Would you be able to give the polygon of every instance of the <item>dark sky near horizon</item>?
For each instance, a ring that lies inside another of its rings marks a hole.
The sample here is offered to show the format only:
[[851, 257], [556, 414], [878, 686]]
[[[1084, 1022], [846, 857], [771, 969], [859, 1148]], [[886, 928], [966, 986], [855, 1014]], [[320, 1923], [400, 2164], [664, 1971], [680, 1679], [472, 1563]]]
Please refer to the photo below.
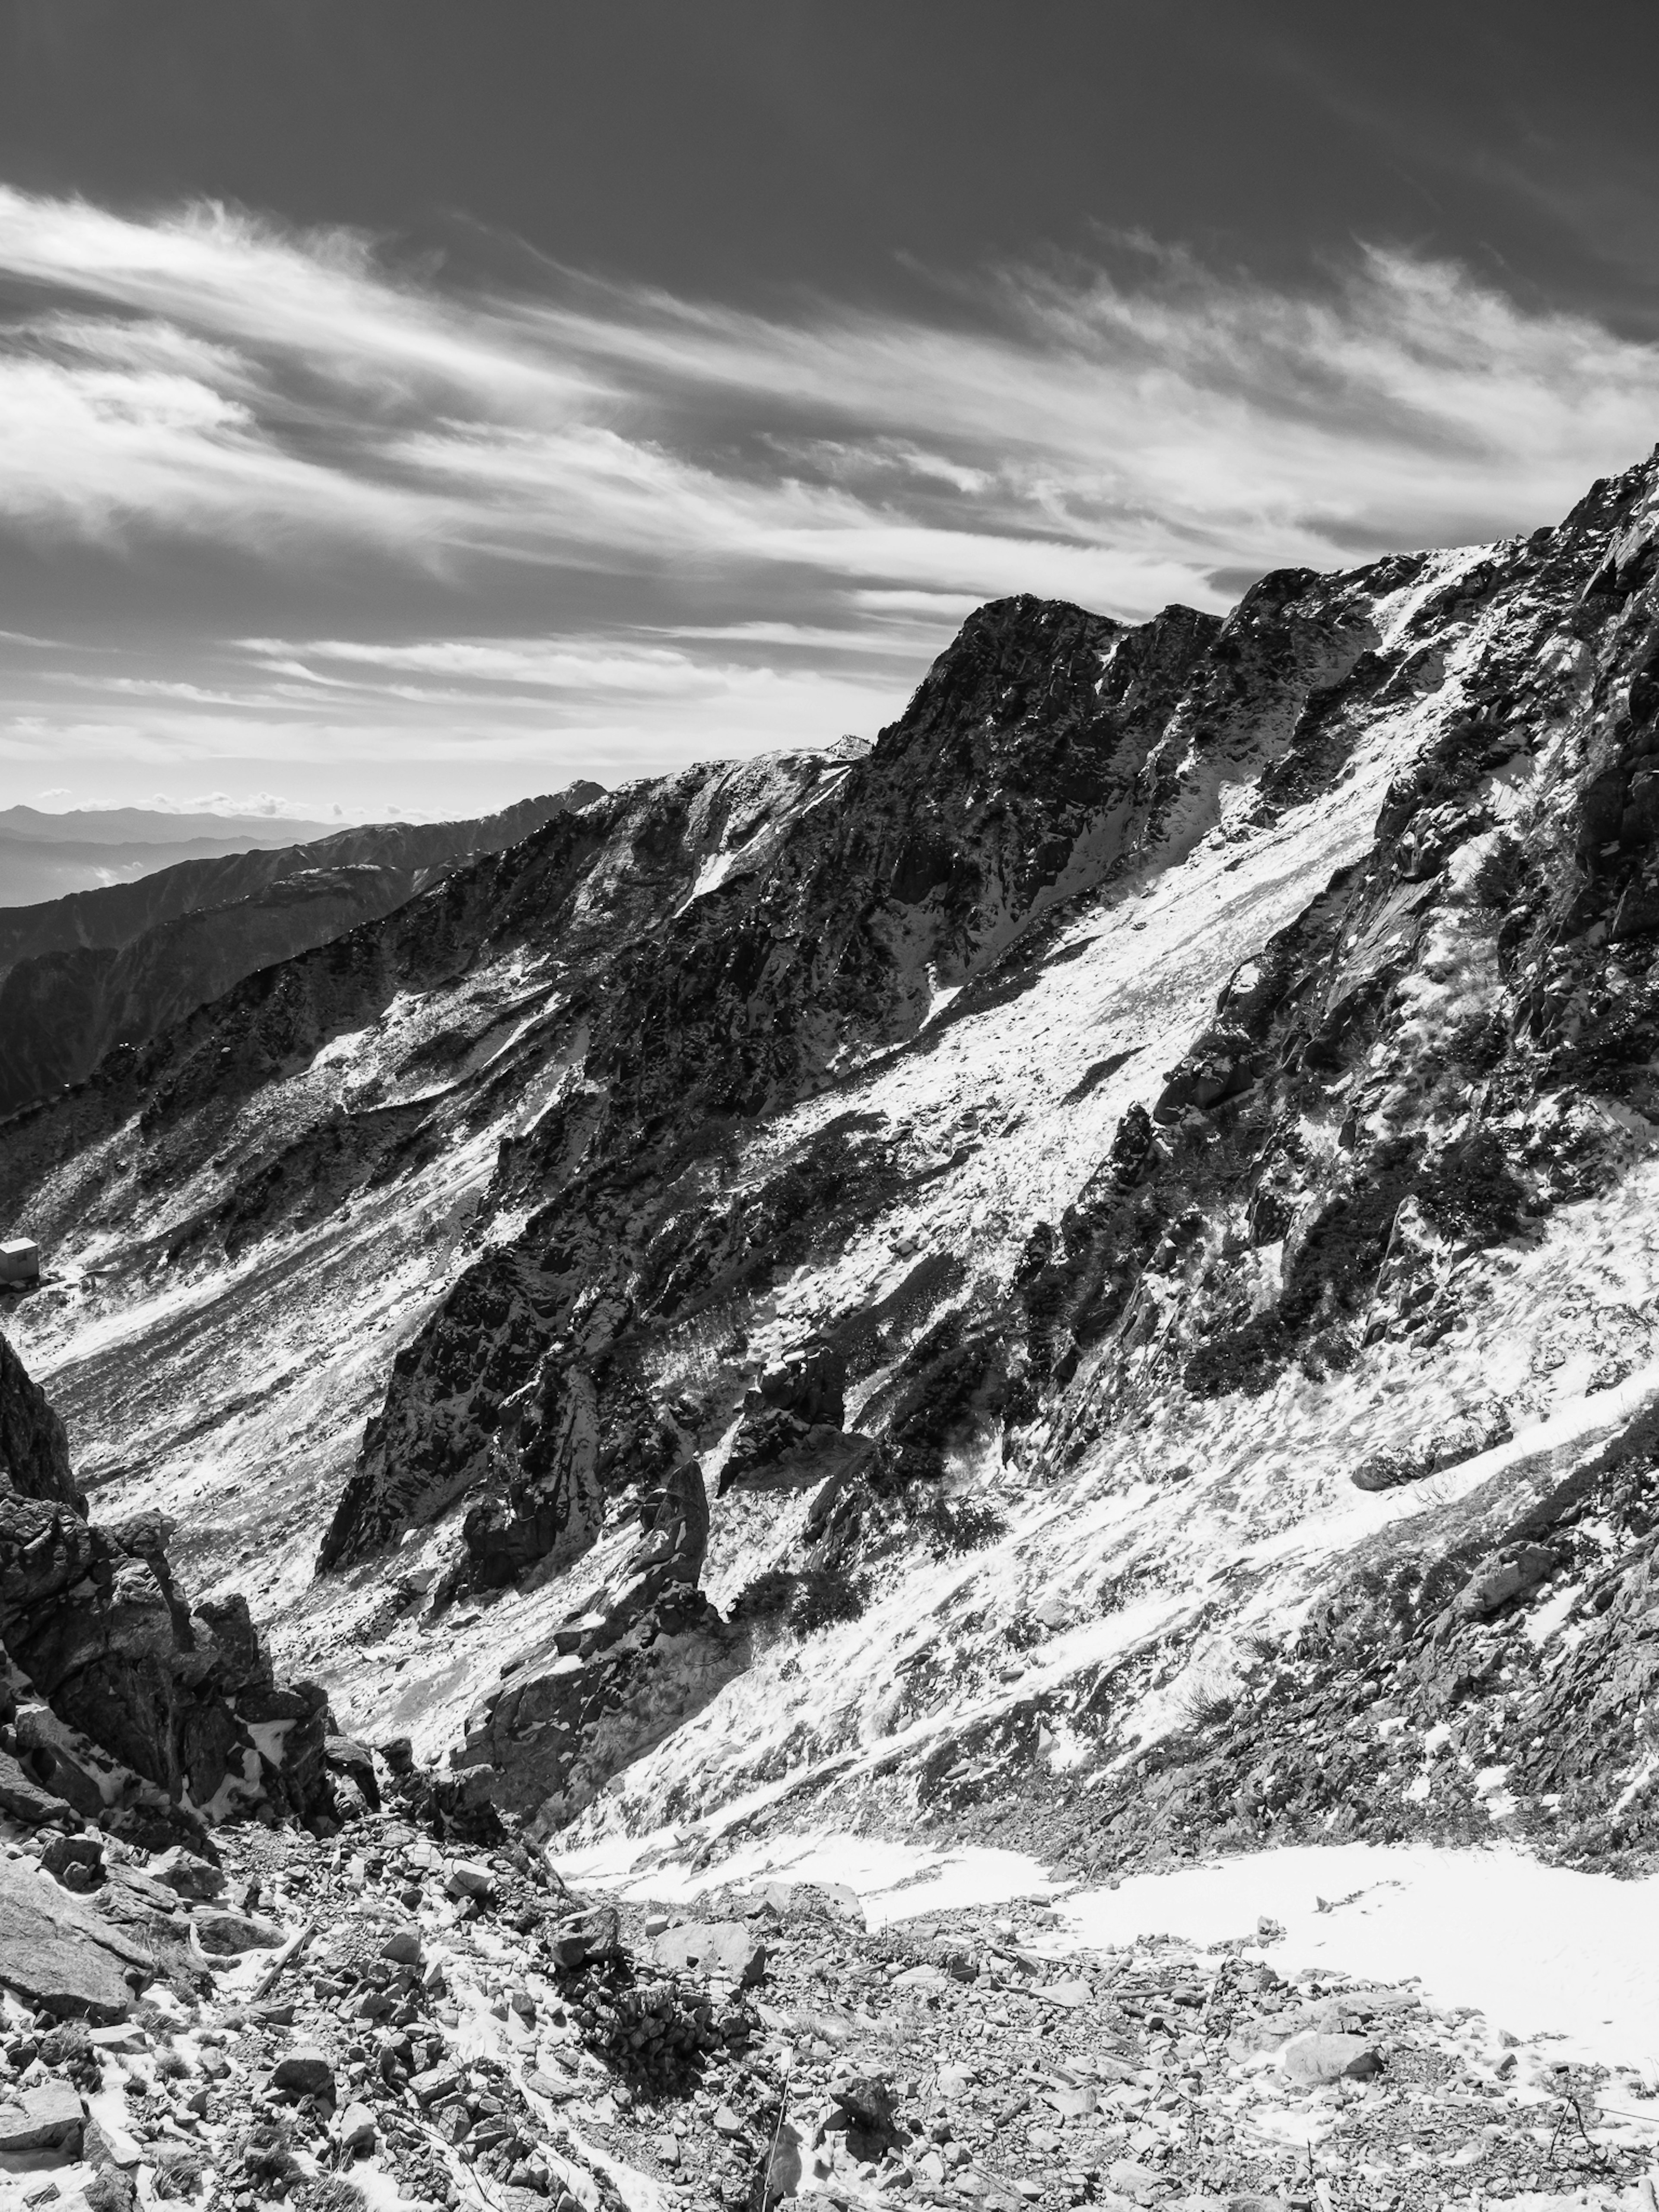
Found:
[[586, 773], [610, 781], [704, 756], [878, 726], [977, 599], [1024, 587], [1139, 618], [1172, 597], [1221, 607], [1262, 568], [1528, 529], [1654, 444], [1659, 338], [1659, 158], [1651, 118], [1659, 12], [1622, 0], [1357, 9], [1295, 0], [1024, 0], [1024, 5], [808, 0], [10, 0], [0, 29], [0, 802], [277, 798], [356, 812], [469, 811]]

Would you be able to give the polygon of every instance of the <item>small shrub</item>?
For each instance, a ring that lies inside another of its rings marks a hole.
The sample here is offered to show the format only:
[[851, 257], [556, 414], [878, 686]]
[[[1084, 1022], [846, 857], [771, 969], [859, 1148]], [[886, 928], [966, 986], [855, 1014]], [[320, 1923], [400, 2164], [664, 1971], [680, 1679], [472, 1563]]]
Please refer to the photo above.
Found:
[[324, 2175], [307, 2185], [303, 2192], [306, 2212], [364, 2212], [366, 2199], [364, 2191], [354, 2183], [340, 2175]]
[[811, 1568], [797, 1572], [773, 1567], [754, 1579], [739, 1594], [731, 1610], [733, 1621], [784, 1626], [799, 1640], [831, 1624], [860, 1617], [869, 1602], [867, 1581], [840, 1569]]
[[867, 1607], [869, 1594], [866, 1580], [839, 1569], [810, 1569], [799, 1575], [788, 1609], [787, 1622], [793, 1633], [802, 1640], [828, 1626], [860, 1618]]
[[161, 2145], [156, 2148], [153, 2186], [154, 2196], [161, 2199], [187, 2199], [195, 2197], [208, 2170], [208, 2160], [204, 2151], [193, 2144]]
[[787, 1612], [799, 1578], [787, 1570], [774, 1566], [751, 1580], [738, 1595], [732, 1606], [731, 1616], [733, 1621], [764, 1622], [780, 1620]]
[[159, 2053], [155, 2061], [155, 2069], [158, 2078], [164, 2080], [180, 2080], [187, 2077], [190, 2070], [188, 2063], [180, 2052], [172, 2049], [165, 2049]]
[[253, 2186], [257, 2194], [270, 2195], [270, 2185], [279, 2182], [286, 2185], [302, 2177], [302, 2171], [292, 2153], [290, 2132], [285, 2121], [276, 2119], [255, 2124], [236, 2144], [230, 2157], [225, 2162], [228, 2171], [239, 2165], [246, 2185]]
[[85, 2022], [71, 2019], [51, 2029], [40, 2039], [39, 2056], [46, 2066], [64, 2071], [71, 2083], [84, 2094], [95, 2093], [102, 2085], [102, 2064], [91, 2045]]
[[967, 1499], [954, 1505], [934, 1492], [917, 1513], [915, 1522], [935, 1558], [963, 1553], [988, 1546], [1006, 1532], [1006, 1518], [986, 1500]]

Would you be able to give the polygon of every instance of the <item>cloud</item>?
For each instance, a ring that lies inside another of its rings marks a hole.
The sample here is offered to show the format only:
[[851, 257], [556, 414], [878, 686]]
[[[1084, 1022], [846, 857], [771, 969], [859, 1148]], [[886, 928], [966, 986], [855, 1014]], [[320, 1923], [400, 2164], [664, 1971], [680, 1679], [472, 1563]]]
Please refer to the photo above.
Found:
[[550, 271], [545, 296], [470, 295], [385, 266], [365, 240], [342, 234], [293, 234], [217, 206], [134, 217], [0, 187], [0, 271], [51, 296], [10, 330], [0, 366], [0, 513], [90, 535], [142, 527], [232, 539], [369, 538], [401, 558], [645, 570], [689, 562], [702, 571], [805, 567], [842, 590], [1076, 592], [1140, 613], [1171, 591], [1205, 596], [1208, 571], [1529, 523], [1560, 508], [1589, 477], [1646, 447], [1657, 354], [1583, 317], [1525, 308], [1453, 266], [1369, 249], [1319, 290], [1294, 295], [1119, 240], [1115, 270], [1004, 271], [940, 295], [933, 320], [813, 303], [773, 318]]
[[[293, 576], [339, 560], [380, 611], [359, 637], [201, 641], [172, 658], [76, 647], [35, 680], [18, 677], [8, 746], [90, 744], [51, 703], [52, 682], [101, 691], [145, 757], [323, 758], [337, 750], [520, 760], [551, 734], [615, 769], [878, 726], [975, 600], [1027, 590], [1139, 618], [1172, 599], [1219, 607], [1237, 580], [1279, 564], [1342, 565], [1397, 546], [1480, 538], [1538, 525], [1650, 445], [1659, 349], [1577, 314], [1522, 304], [1455, 265], [1366, 247], [1294, 290], [1130, 239], [1103, 240], [1097, 261], [922, 284], [908, 314], [807, 298], [766, 314], [543, 267], [538, 285], [486, 290], [341, 232], [299, 232], [218, 205], [130, 214], [0, 186], [0, 275], [15, 309], [0, 328], [0, 527], [32, 542], [240, 551]], [[453, 620], [416, 635], [394, 613], [416, 573]], [[544, 635], [524, 635], [536, 573], [546, 574]]]

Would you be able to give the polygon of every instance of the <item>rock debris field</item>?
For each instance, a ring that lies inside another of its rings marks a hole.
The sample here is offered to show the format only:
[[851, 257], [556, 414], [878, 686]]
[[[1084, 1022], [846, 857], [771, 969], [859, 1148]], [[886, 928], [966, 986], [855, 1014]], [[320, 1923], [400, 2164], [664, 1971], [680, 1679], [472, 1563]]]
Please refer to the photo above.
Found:
[[1, 1857], [0, 2206], [114, 2212], [151, 2203], [326, 2212], [468, 2206], [489, 2212], [777, 2204], [1170, 2207], [1170, 2212], [1465, 2206], [1653, 2208], [1659, 2164], [1659, 2081], [1651, 2071], [1573, 2063], [1466, 2008], [1431, 2008], [1412, 1984], [1384, 1987], [1324, 1966], [1284, 1973], [1266, 1958], [1285, 1931], [1269, 1921], [1207, 1946], [1164, 1936], [1058, 1955], [1053, 1906], [974, 1907], [872, 1930], [851, 1889], [761, 1878], [710, 1890], [690, 1908], [574, 1893], [533, 1847], [447, 1846], [392, 1812], [364, 1817], [327, 1842], [295, 1829], [221, 1831], [217, 1866], [179, 1848], [149, 1856], [106, 1837], [22, 1835]]

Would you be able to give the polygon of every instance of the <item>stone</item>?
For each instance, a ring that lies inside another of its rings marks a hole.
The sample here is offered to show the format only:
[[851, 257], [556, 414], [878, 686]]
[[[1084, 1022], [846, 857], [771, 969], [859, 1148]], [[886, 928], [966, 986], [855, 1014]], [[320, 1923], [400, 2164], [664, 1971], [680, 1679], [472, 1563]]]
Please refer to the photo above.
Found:
[[358, 2100], [346, 2105], [335, 2123], [336, 2138], [342, 2150], [349, 2154], [370, 2152], [375, 2145], [377, 2130], [374, 2114], [369, 2107]]
[[1088, 1984], [1079, 1978], [1067, 1978], [1048, 1984], [1037, 1985], [1030, 1994], [1050, 2005], [1066, 2009], [1076, 2009], [1088, 2004], [1092, 1994]]
[[541, 2068], [527, 2072], [525, 2077], [526, 2087], [532, 2094], [556, 2102], [564, 2102], [580, 2094], [578, 2085], [572, 2080]]
[[95, 1835], [64, 1833], [50, 1838], [40, 1861], [44, 1869], [66, 1887], [85, 1893], [96, 1887], [104, 1876], [104, 1859], [101, 1842]]
[[1107, 2167], [1105, 2178], [1109, 2186], [1139, 2204], [1152, 2204], [1163, 2191], [1163, 2177], [1154, 2170], [1134, 2160], [1121, 2158]]
[[82, 2155], [87, 2164], [100, 2171], [113, 2168], [126, 2174], [143, 2162], [143, 2148], [131, 2134], [107, 2118], [101, 2120], [88, 2113], [84, 2130]]
[[191, 1926], [203, 1950], [214, 1957], [234, 1956], [253, 1949], [276, 1948], [282, 1941], [279, 1930], [269, 1924], [234, 1911], [212, 1909], [197, 1911], [191, 1917]]
[[175, 1892], [179, 1897], [194, 1901], [209, 1902], [219, 1895], [226, 1885], [222, 1871], [205, 1859], [176, 1844], [154, 1859], [147, 1871], [150, 1879]]
[[453, 2065], [441, 2063], [415, 2074], [408, 2087], [418, 2103], [424, 2110], [432, 2107], [446, 2098], [458, 2094], [464, 2089], [465, 2078], [461, 2070]]
[[450, 1869], [445, 1884], [447, 1894], [454, 1900], [486, 1899], [492, 1893], [495, 1885], [495, 1876], [488, 1867], [475, 1863], [459, 1862]]
[[149, 1946], [134, 1942], [95, 1909], [21, 1862], [0, 1859], [0, 1984], [27, 1998], [33, 2004], [54, 2014], [84, 2014], [102, 2024], [124, 2019], [132, 2006], [135, 1987], [148, 1980], [152, 1971]]
[[673, 2134], [665, 2131], [653, 2138], [651, 2147], [653, 2154], [660, 2163], [672, 2167], [678, 2165], [681, 2156], [681, 2148], [678, 2140]]
[[853, 2123], [872, 2132], [884, 2135], [894, 2130], [895, 2114], [891, 2090], [883, 2077], [866, 2075], [833, 2087], [830, 2093], [837, 2105]]
[[418, 1931], [413, 1929], [402, 1929], [393, 1931], [382, 1947], [380, 1957], [394, 1963], [412, 1966], [419, 1964], [422, 1956], [421, 1939]]
[[79, 1815], [66, 1800], [47, 1790], [29, 1775], [9, 1753], [0, 1752], [0, 1809], [30, 1827], [58, 1824], [79, 1828]]
[[728, 1921], [707, 1923], [690, 1923], [665, 1931], [653, 1941], [653, 1954], [658, 1964], [669, 1972], [726, 1977], [743, 1986], [751, 1986], [764, 1978], [766, 1949], [742, 1923]]
[[711, 2124], [716, 2132], [729, 2138], [741, 2136], [744, 2132], [744, 2124], [729, 2106], [722, 2104], [717, 2107], [712, 2117]]
[[132, 1866], [118, 1863], [106, 1867], [106, 1881], [99, 1899], [100, 1912], [125, 1924], [147, 1930], [159, 1921], [173, 1920], [184, 1907], [175, 1893]]
[[1514, 1598], [1547, 1580], [1561, 1564], [1560, 1555], [1546, 1547], [1522, 1542], [1480, 1566], [1453, 1601], [1453, 1613], [1463, 1620], [1485, 1619]]
[[325, 2053], [315, 2046], [301, 2046], [283, 2055], [271, 2071], [270, 2086], [279, 2094], [297, 2099], [309, 2095], [332, 2100], [335, 2090], [335, 2076], [332, 2063]]
[[349, 1778], [357, 1790], [368, 1812], [380, 1812], [381, 1799], [372, 1752], [368, 1745], [356, 1739], [337, 1734], [325, 1737], [324, 1755], [326, 1766], [336, 1776]]
[[620, 1948], [620, 1917], [613, 1907], [598, 1906], [561, 1921], [547, 1940], [547, 1948], [556, 1964], [568, 1972], [577, 1972], [589, 1963], [615, 1958]]
[[1098, 2108], [1098, 2093], [1092, 2085], [1085, 2084], [1074, 2087], [1060, 2087], [1044, 2093], [1044, 2100], [1064, 2119], [1075, 2119], [1092, 2115]]
[[1312, 2032], [1291, 2038], [1281, 2049], [1279, 2060], [1288, 2078], [1304, 2086], [1320, 2086], [1344, 2078], [1363, 2080], [1372, 2078], [1382, 2070], [1383, 2061], [1375, 2045], [1362, 2036]]
[[80, 2095], [66, 2082], [51, 2080], [9, 2093], [16, 2101], [0, 2105], [0, 2154], [9, 2154], [46, 2149], [60, 2150], [70, 2158], [80, 2157], [86, 2113]]

